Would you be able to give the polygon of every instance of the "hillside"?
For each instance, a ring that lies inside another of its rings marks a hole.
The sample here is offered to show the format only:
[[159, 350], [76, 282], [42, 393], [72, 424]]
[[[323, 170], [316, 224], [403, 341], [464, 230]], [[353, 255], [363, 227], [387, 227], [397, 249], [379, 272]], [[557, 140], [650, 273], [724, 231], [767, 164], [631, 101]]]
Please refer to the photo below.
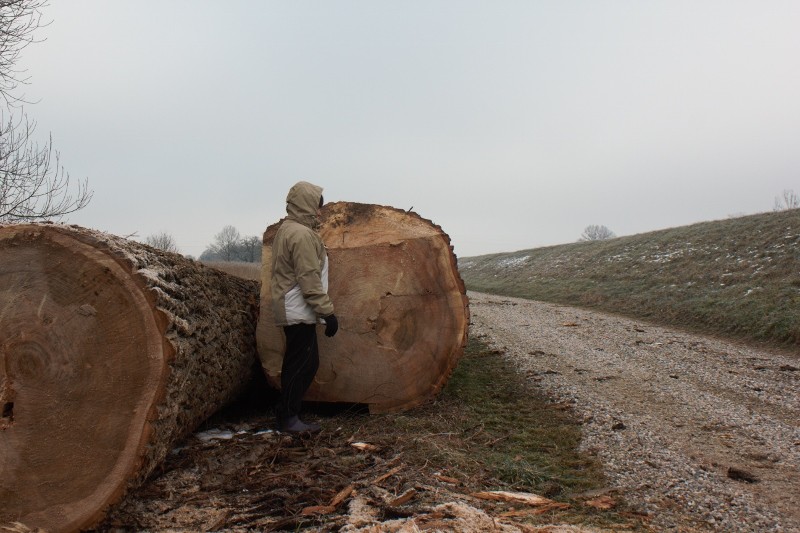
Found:
[[699, 224], [601, 241], [584, 242], [459, 259], [459, 270], [469, 290], [600, 309], [665, 324], [677, 325], [739, 338], [796, 346], [800, 345], [800, 208]]

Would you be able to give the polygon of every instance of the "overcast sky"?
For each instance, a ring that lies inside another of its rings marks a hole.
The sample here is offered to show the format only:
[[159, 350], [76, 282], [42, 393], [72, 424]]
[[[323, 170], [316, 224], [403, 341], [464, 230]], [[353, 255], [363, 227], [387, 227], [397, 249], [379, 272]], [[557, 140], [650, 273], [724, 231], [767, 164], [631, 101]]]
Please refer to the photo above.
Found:
[[345, 200], [411, 208], [449, 233], [459, 257], [574, 242], [588, 224], [604, 224], [621, 236], [772, 209], [775, 197], [787, 188], [800, 192], [800, 3], [796, 0], [533, 1], [345, 1], [53, 0], [43, 13], [53, 23], [37, 32], [45, 41], [26, 48], [19, 63], [31, 78], [24, 95], [37, 103], [25, 107], [43, 139], [50, 133], [73, 180], [87, 177], [95, 195], [90, 205], [67, 221], [121, 235], [171, 232], [183, 253], [198, 256], [225, 225], [233, 225], [244, 235], [256, 235], [283, 216], [288, 187], [302, 179], [324, 186], [326, 201]]

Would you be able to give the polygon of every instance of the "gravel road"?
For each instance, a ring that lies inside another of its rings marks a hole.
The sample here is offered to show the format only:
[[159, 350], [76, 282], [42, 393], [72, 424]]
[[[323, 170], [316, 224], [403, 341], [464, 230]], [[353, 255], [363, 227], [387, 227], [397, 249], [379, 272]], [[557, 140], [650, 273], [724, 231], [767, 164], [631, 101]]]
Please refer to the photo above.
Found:
[[647, 514], [656, 531], [800, 532], [800, 354], [763, 349], [662, 327], [609, 314], [556, 305], [470, 292], [471, 335], [481, 338], [491, 346], [504, 351], [508, 360], [557, 401], [571, 403], [584, 428], [583, 450], [598, 457], [604, 466], [612, 488], [619, 491], [627, 502]]

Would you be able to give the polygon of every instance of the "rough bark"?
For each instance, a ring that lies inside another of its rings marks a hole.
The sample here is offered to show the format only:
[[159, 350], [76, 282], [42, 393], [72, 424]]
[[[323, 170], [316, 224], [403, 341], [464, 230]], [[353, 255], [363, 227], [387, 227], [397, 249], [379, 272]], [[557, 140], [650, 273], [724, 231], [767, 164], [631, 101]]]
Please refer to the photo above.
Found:
[[[377, 205], [338, 202], [326, 205], [322, 212], [320, 233], [328, 249], [329, 261], [329, 290], [340, 326], [339, 334], [329, 339], [320, 334], [320, 369], [305, 399], [312, 401], [358, 403], [368, 404], [371, 412], [398, 411], [412, 407], [432, 398], [441, 390], [464, 350], [469, 322], [468, 302], [449, 238], [438, 226], [414, 213]], [[281, 328], [275, 328], [270, 300], [271, 245], [278, 227], [278, 222], [265, 231], [262, 266], [261, 311], [257, 335], [262, 366], [269, 382], [279, 389], [284, 340]]]
[[179, 441], [243, 390], [254, 372], [257, 310], [257, 284], [230, 276], [183, 257], [106, 234], [71, 226], [40, 224], [0, 226], [0, 503], [0, 525], [18, 522], [28, 527], [57, 531], [70, 531], [91, 526], [128, 489], [141, 483]]

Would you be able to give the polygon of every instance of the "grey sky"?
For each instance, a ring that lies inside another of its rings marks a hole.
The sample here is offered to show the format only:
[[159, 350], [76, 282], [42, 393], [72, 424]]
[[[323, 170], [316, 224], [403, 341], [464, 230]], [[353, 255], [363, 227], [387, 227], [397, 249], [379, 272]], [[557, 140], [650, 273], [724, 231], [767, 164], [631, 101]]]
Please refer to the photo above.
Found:
[[235, 225], [243, 235], [257, 235], [283, 215], [286, 191], [300, 178], [324, 186], [326, 200], [347, 200], [411, 208], [449, 233], [459, 257], [575, 241], [588, 224], [605, 224], [620, 236], [770, 209], [781, 190], [800, 188], [800, 2], [790, 1], [397, 1], [154, 1], [55, 0], [43, 12], [53, 23], [37, 34], [46, 41], [27, 48], [20, 63], [32, 78], [25, 95], [39, 102], [25, 109], [37, 121], [41, 138], [51, 132], [72, 179], [88, 177], [95, 194], [91, 205], [68, 221], [118, 234], [171, 232], [183, 252], [198, 256], [225, 224]]

